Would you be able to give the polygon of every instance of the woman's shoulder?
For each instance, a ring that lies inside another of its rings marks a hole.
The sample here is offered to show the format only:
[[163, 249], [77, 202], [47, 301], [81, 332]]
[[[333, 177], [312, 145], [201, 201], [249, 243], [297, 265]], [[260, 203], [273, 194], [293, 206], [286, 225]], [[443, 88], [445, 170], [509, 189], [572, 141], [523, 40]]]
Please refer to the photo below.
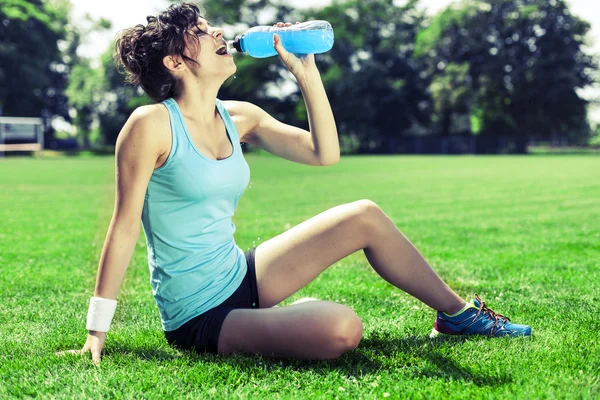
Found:
[[169, 117], [168, 111], [166, 107], [160, 103], [138, 106], [132, 113], [130, 117], [137, 122], [143, 121], [144, 122], [153, 122], [168, 121]]
[[152, 148], [152, 152], [164, 153], [170, 146], [170, 123], [168, 111], [162, 104], [155, 104], [140, 106], [133, 111], [118, 137], [118, 142], [144, 142]]
[[136, 130], [140, 131], [142, 135], [162, 136], [166, 136], [170, 137], [170, 119], [168, 110], [163, 104], [158, 103], [148, 105], [140, 106], [135, 109], [130, 116], [131, 123], [136, 127]]
[[224, 107], [230, 115], [230, 116], [235, 117], [248, 119], [253, 120], [262, 119], [264, 115], [268, 115], [268, 113], [260, 107], [250, 102], [244, 101], [240, 101], [229, 100], [225, 101], [221, 101]]
[[244, 136], [251, 131], [256, 124], [256, 110], [258, 107], [252, 103], [244, 101], [226, 100], [227, 101], [220, 101], [236, 125], [240, 137], [240, 141], [243, 142]]
[[239, 115], [244, 114], [244, 112], [248, 106], [249, 102], [233, 100], [219, 100], [230, 116], [234, 117]]

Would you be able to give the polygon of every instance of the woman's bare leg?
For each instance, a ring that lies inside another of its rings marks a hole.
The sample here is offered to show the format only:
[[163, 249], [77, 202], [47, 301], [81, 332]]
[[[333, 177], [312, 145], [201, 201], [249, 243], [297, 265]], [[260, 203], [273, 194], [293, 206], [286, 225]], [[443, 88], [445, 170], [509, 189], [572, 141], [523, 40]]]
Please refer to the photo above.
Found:
[[[454, 314], [466, 303], [442, 281], [410, 242], [376, 204], [368, 200], [361, 200], [352, 203], [340, 205], [324, 212], [259, 245], [255, 253], [255, 261], [260, 307], [268, 308], [279, 303], [305, 286], [329, 266], [362, 248], [372, 267], [387, 281], [417, 298], [436, 310]], [[272, 332], [271, 327], [278, 326], [280, 318], [287, 321], [286, 313], [303, 304], [297, 306], [283, 307], [271, 310], [237, 310], [229, 314], [224, 323], [220, 337], [219, 350], [225, 353], [250, 351], [277, 355], [263, 338], [266, 330]], [[289, 335], [298, 335], [311, 338], [312, 343], [321, 343], [321, 338], [315, 333], [328, 331], [315, 328], [307, 321], [299, 320], [295, 324], [292, 319], [288, 328], [276, 329], [277, 335], [281, 335], [284, 342]], [[319, 311], [329, 315], [337, 314], [336, 303], [319, 302]], [[269, 325], [259, 330], [253, 319], [260, 311], [264, 311], [258, 322]], [[297, 349], [288, 350], [294, 352], [309, 351], [303, 341], [299, 341]], [[245, 336], [244, 343], [233, 340], [237, 336]], [[287, 339], [287, 346], [295, 347], [295, 342]], [[344, 314], [350, 321], [355, 317]]]
[[259, 245], [255, 253], [255, 260], [259, 295], [261, 306], [270, 307], [280, 302], [305, 286], [323, 271], [334, 263], [359, 250], [363, 250], [369, 262], [382, 277], [395, 286], [414, 296], [436, 310], [452, 313], [461, 309], [466, 303], [448, 287], [437, 275], [413, 245], [397, 228], [379, 206], [368, 200], [361, 200], [332, 208]]
[[238, 353], [254, 353], [281, 358], [307, 359], [314, 360], [333, 359], [357, 347], [362, 337], [363, 325], [358, 316], [347, 306], [325, 301], [313, 301], [289, 306], [263, 309], [237, 309], [230, 312], [224, 322], [219, 339], [218, 350], [221, 354]]

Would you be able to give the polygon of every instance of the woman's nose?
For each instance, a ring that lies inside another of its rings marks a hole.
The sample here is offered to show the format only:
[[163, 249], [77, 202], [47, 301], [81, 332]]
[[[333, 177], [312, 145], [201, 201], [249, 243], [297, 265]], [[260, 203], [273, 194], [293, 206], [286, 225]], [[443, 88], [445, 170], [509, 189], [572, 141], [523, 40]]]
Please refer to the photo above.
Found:
[[214, 38], [218, 39], [222, 38], [222, 37], [224, 33], [222, 29], [220, 28], [213, 28], [213, 30], [211, 33]]

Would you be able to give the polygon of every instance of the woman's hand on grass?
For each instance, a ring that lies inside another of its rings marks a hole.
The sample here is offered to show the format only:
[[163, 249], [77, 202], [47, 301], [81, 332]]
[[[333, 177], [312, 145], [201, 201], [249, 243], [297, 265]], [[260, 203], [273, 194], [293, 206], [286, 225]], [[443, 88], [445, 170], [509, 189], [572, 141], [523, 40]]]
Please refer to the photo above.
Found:
[[101, 359], [101, 354], [106, 338], [106, 332], [88, 331], [88, 336], [86, 342], [81, 350], [74, 350], [62, 351], [55, 354], [62, 356], [69, 354], [74, 354], [83, 355], [90, 351], [92, 358], [92, 362], [95, 364], [99, 364]]
[[96, 363], [96, 364], [100, 362], [102, 349], [103, 349], [106, 338], [106, 332], [101, 332], [89, 331], [87, 340], [82, 350], [82, 354], [83, 353], [91, 352], [92, 358], [92, 362]]

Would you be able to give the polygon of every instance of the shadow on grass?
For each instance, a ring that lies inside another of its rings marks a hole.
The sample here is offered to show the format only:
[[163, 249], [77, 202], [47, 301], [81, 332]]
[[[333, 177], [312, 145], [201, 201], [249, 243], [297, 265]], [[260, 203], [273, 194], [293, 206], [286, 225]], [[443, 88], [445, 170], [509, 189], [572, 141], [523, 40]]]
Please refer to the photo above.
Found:
[[142, 347], [136, 348], [132, 348], [126, 345], [113, 344], [105, 348], [102, 353], [102, 357], [121, 356], [132, 356], [137, 359], [148, 361], [170, 361], [183, 358], [184, 355], [168, 348], [162, 348], [154, 349]]
[[444, 355], [449, 349], [464, 342], [468, 338], [460, 337], [445, 337], [433, 339], [415, 336], [402, 338], [374, 337], [363, 340], [357, 349], [344, 355], [338, 359], [327, 361], [310, 361], [275, 359], [256, 355], [237, 355], [227, 356], [197, 353], [192, 351], [180, 351], [168, 348], [153, 349], [144, 347], [137, 348], [121, 345], [114, 345], [105, 351], [104, 356], [125, 356], [130, 355], [141, 360], [167, 362], [178, 360], [191, 367], [200, 363], [245, 370], [249, 374], [258, 369], [268, 373], [286, 370], [302, 372], [307, 371], [325, 376], [335, 370], [349, 377], [360, 378], [367, 374], [389, 373], [399, 369], [404, 374], [412, 375], [416, 378], [430, 378], [447, 381], [463, 381], [486, 387], [498, 387], [512, 382], [512, 377], [508, 375], [499, 375], [496, 371], [492, 376], [480, 371], [474, 371]]
[[454, 380], [470, 382], [478, 386], [493, 387], [501, 386], [512, 382], [512, 377], [505, 375], [488, 375], [483, 372], [473, 371], [443, 355], [444, 351], [454, 346], [463, 343], [468, 338], [456, 337], [431, 339], [426, 337], [406, 337], [404, 338], [376, 338], [364, 339], [356, 350], [348, 353], [338, 359], [329, 361], [308, 361], [271, 359], [259, 356], [237, 355], [228, 357], [190, 353], [193, 360], [215, 363], [221, 365], [229, 365], [245, 369], [249, 372], [257, 367], [257, 359], [261, 368], [268, 372], [284, 369], [296, 371], [310, 371], [317, 374], [326, 375], [335, 370], [349, 377], [361, 378], [366, 374], [390, 373], [397, 369], [401, 369], [417, 378], [424, 377], [447, 381]]
[[366, 351], [379, 353], [383, 355], [392, 355], [406, 366], [415, 377], [424, 377], [442, 380], [456, 380], [470, 382], [478, 386], [496, 387], [511, 383], [514, 379], [509, 375], [497, 375], [488, 375], [483, 372], [473, 370], [456, 362], [443, 354], [447, 350], [468, 340], [486, 340], [486, 338], [468, 338], [464, 337], [442, 337], [434, 339], [422, 337], [388, 338], [384, 339], [376, 338], [364, 340], [361, 345]]

